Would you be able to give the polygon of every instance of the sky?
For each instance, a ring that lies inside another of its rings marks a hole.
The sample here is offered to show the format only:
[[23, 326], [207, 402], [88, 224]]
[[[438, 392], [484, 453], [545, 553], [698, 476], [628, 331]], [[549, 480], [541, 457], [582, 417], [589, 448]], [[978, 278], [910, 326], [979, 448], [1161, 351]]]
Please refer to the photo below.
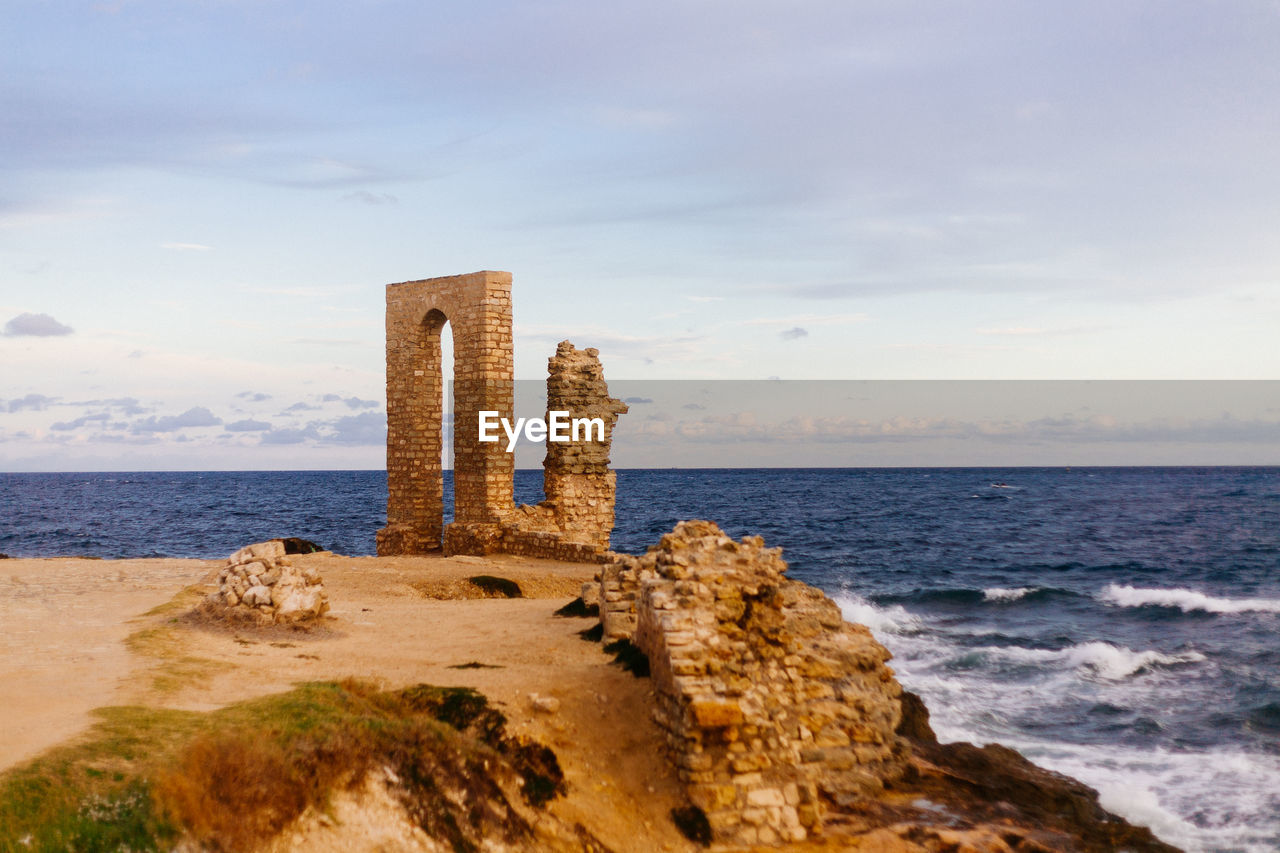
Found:
[[7, 0], [0, 8], [0, 470], [380, 468], [384, 452], [384, 284], [485, 269], [512, 271], [517, 378], [540, 379], [557, 340], [598, 347], [610, 379], [1055, 380], [1280, 380], [1280, 2], [1085, 0], [1076, 3], [789, 1], [435, 3], [313, 0], [53, 2]]

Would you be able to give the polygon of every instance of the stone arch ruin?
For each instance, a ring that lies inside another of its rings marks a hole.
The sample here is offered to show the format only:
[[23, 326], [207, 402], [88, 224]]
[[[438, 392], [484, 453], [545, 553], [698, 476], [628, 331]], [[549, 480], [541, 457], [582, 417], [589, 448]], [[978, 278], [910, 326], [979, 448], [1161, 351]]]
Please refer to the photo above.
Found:
[[[514, 403], [511, 290], [510, 272], [486, 271], [386, 285], [387, 447], [388, 494], [387, 526], [377, 532], [378, 555], [423, 554], [443, 548], [446, 554], [512, 553], [591, 562], [606, 551], [613, 522], [615, 475], [608, 467], [612, 428], [627, 406], [609, 396], [596, 349], [578, 350], [565, 340], [549, 362], [548, 409], [567, 410], [578, 416], [602, 417], [606, 425], [604, 441], [549, 444], [543, 472], [546, 500], [536, 507], [514, 506], [514, 459], [502, 442], [479, 442], [479, 412], [495, 410], [500, 418], [512, 419]], [[454, 523], [443, 526], [443, 377], [440, 334], [448, 321], [454, 342]]]

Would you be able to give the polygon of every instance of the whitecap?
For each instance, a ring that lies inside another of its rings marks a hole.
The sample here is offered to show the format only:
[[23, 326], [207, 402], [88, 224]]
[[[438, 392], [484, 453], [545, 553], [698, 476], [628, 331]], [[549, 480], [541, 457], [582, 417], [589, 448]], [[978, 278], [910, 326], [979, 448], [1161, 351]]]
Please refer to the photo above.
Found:
[[909, 634], [919, 632], [923, 627], [921, 619], [898, 604], [885, 608], [878, 607], [860, 596], [850, 593], [834, 595], [834, 599], [840, 607], [844, 617], [847, 621], [867, 626], [878, 637], [884, 634]]
[[1093, 641], [1070, 647], [1063, 652], [1065, 660], [1073, 667], [1088, 670], [1100, 678], [1111, 680], [1121, 680], [1155, 666], [1169, 666], [1204, 661], [1206, 656], [1196, 651], [1173, 654], [1167, 654], [1152, 650], [1136, 651], [1123, 646], [1116, 646], [1105, 642]]
[[983, 590], [984, 600], [991, 601], [1009, 602], [1018, 600], [1030, 593], [1036, 591], [1037, 587], [1002, 588], [998, 587], [994, 587]]
[[1239, 599], [1217, 598], [1192, 590], [1178, 588], [1168, 589], [1137, 588], [1132, 586], [1113, 583], [1104, 588], [1099, 597], [1104, 602], [1124, 607], [1158, 606], [1179, 608], [1185, 612], [1200, 611], [1222, 614], [1253, 612], [1271, 612], [1280, 613], [1280, 599], [1249, 598]]
[[1011, 744], [1037, 763], [1085, 782], [1099, 791], [1101, 806], [1135, 823], [1150, 828], [1158, 837], [1191, 853], [1228, 850], [1252, 853], [1272, 853], [1280, 840], [1280, 825], [1273, 819], [1280, 802], [1280, 757], [1226, 749], [1176, 753], [1161, 749], [1143, 750], [1113, 745], [1079, 746], [1025, 742]]
[[1135, 651], [1127, 647], [1100, 641], [1090, 641], [1058, 650], [1032, 649], [1017, 647], [993, 647], [970, 650], [998, 660], [1002, 659], [1015, 663], [1047, 666], [1060, 665], [1081, 675], [1112, 681], [1118, 681], [1140, 673], [1156, 666], [1171, 666], [1204, 661], [1206, 656], [1196, 651], [1168, 654], [1152, 650]]

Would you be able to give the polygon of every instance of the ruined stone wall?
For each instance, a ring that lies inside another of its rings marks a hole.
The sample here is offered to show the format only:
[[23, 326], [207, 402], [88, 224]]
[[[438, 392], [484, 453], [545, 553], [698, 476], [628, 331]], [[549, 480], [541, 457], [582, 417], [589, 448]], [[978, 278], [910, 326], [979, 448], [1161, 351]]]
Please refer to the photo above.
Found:
[[739, 844], [765, 844], [800, 840], [821, 832], [825, 801], [841, 802], [874, 792], [903, 772], [907, 748], [894, 731], [901, 717], [900, 688], [886, 662], [890, 656], [864, 626], [845, 623], [837, 605], [816, 589], [787, 578], [779, 549], [766, 549], [758, 536], [734, 541], [709, 521], [682, 522], [643, 557], [619, 557], [601, 572], [601, 612], [608, 637], [628, 636], [649, 658], [656, 699], [655, 718], [667, 734], [669, 748], [691, 801], [706, 813], [716, 841]]
[[[627, 406], [608, 396], [597, 351], [562, 342], [549, 362], [548, 409], [570, 411], [572, 417], [601, 418], [605, 425], [605, 441], [548, 442], [544, 481], [547, 500], [535, 507], [513, 506], [514, 459], [502, 442], [479, 442], [479, 411], [498, 411], [498, 418], [513, 418], [513, 377], [511, 275], [505, 272], [480, 272], [388, 285], [386, 322], [388, 443], [387, 450], [388, 490], [387, 525], [376, 534], [378, 555], [417, 554], [443, 548], [446, 554], [485, 554], [500, 552], [573, 561], [595, 561], [606, 551], [614, 518], [615, 475], [608, 467], [612, 428]], [[448, 321], [454, 341], [454, 428], [453, 433], [455, 522], [443, 528], [442, 410], [443, 377], [440, 334]]]
[[469, 540], [497, 533], [497, 525], [513, 507], [513, 459], [500, 445], [477, 442], [479, 410], [493, 410], [510, 419], [513, 407], [513, 370], [510, 272], [485, 272], [392, 284], [386, 287], [386, 309], [388, 525], [377, 533], [379, 555], [422, 553], [442, 547], [442, 375], [440, 333], [446, 321], [450, 324], [454, 343], [454, 459], [455, 523], [444, 534], [446, 549], [450, 538], [459, 540], [463, 552]]
[[502, 550], [507, 553], [572, 560], [595, 559], [607, 549], [614, 522], [616, 475], [609, 467], [612, 436], [618, 417], [628, 411], [627, 405], [609, 395], [598, 353], [594, 348], [579, 350], [568, 341], [562, 341], [548, 362], [547, 419], [552, 411], [569, 412], [569, 419], [600, 419], [603, 425], [603, 441], [599, 431], [580, 431], [578, 441], [546, 443], [547, 451], [543, 464], [545, 500], [534, 507], [520, 506], [504, 526]]
[[600, 419], [603, 423], [603, 441], [596, 432], [570, 443], [548, 443], [544, 466], [545, 503], [552, 508], [556, 524], [567, 540], [607, 548], [614, 521], [616, 475], [609, 467], [612, 436], [618, 417], [628, 411], [628, 405], [610, 396], [596, 348], [577, 350], [568, 340], [557, 345], [556, 355], [549, 359], [547, 410], [569, 411], [572, 418]]

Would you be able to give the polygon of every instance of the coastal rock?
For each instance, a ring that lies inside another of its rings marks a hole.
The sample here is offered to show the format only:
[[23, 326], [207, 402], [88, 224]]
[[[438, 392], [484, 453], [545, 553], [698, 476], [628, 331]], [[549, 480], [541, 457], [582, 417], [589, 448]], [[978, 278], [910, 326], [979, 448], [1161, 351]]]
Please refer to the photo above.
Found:
[[303, 553], [295, 543], [293, 552], [288, 551], [290, 541], [301, 542], [306, 540], [272, 540], [245, 546], [231, 555], [218, 576], [218, 591], [208, 596], [201, 606], [205, 614], [264, 624], [308, 624], [320, 619], [330, 608], [321, 576], [312, 568], [297, 568], [286, 561], [286, 553]]

